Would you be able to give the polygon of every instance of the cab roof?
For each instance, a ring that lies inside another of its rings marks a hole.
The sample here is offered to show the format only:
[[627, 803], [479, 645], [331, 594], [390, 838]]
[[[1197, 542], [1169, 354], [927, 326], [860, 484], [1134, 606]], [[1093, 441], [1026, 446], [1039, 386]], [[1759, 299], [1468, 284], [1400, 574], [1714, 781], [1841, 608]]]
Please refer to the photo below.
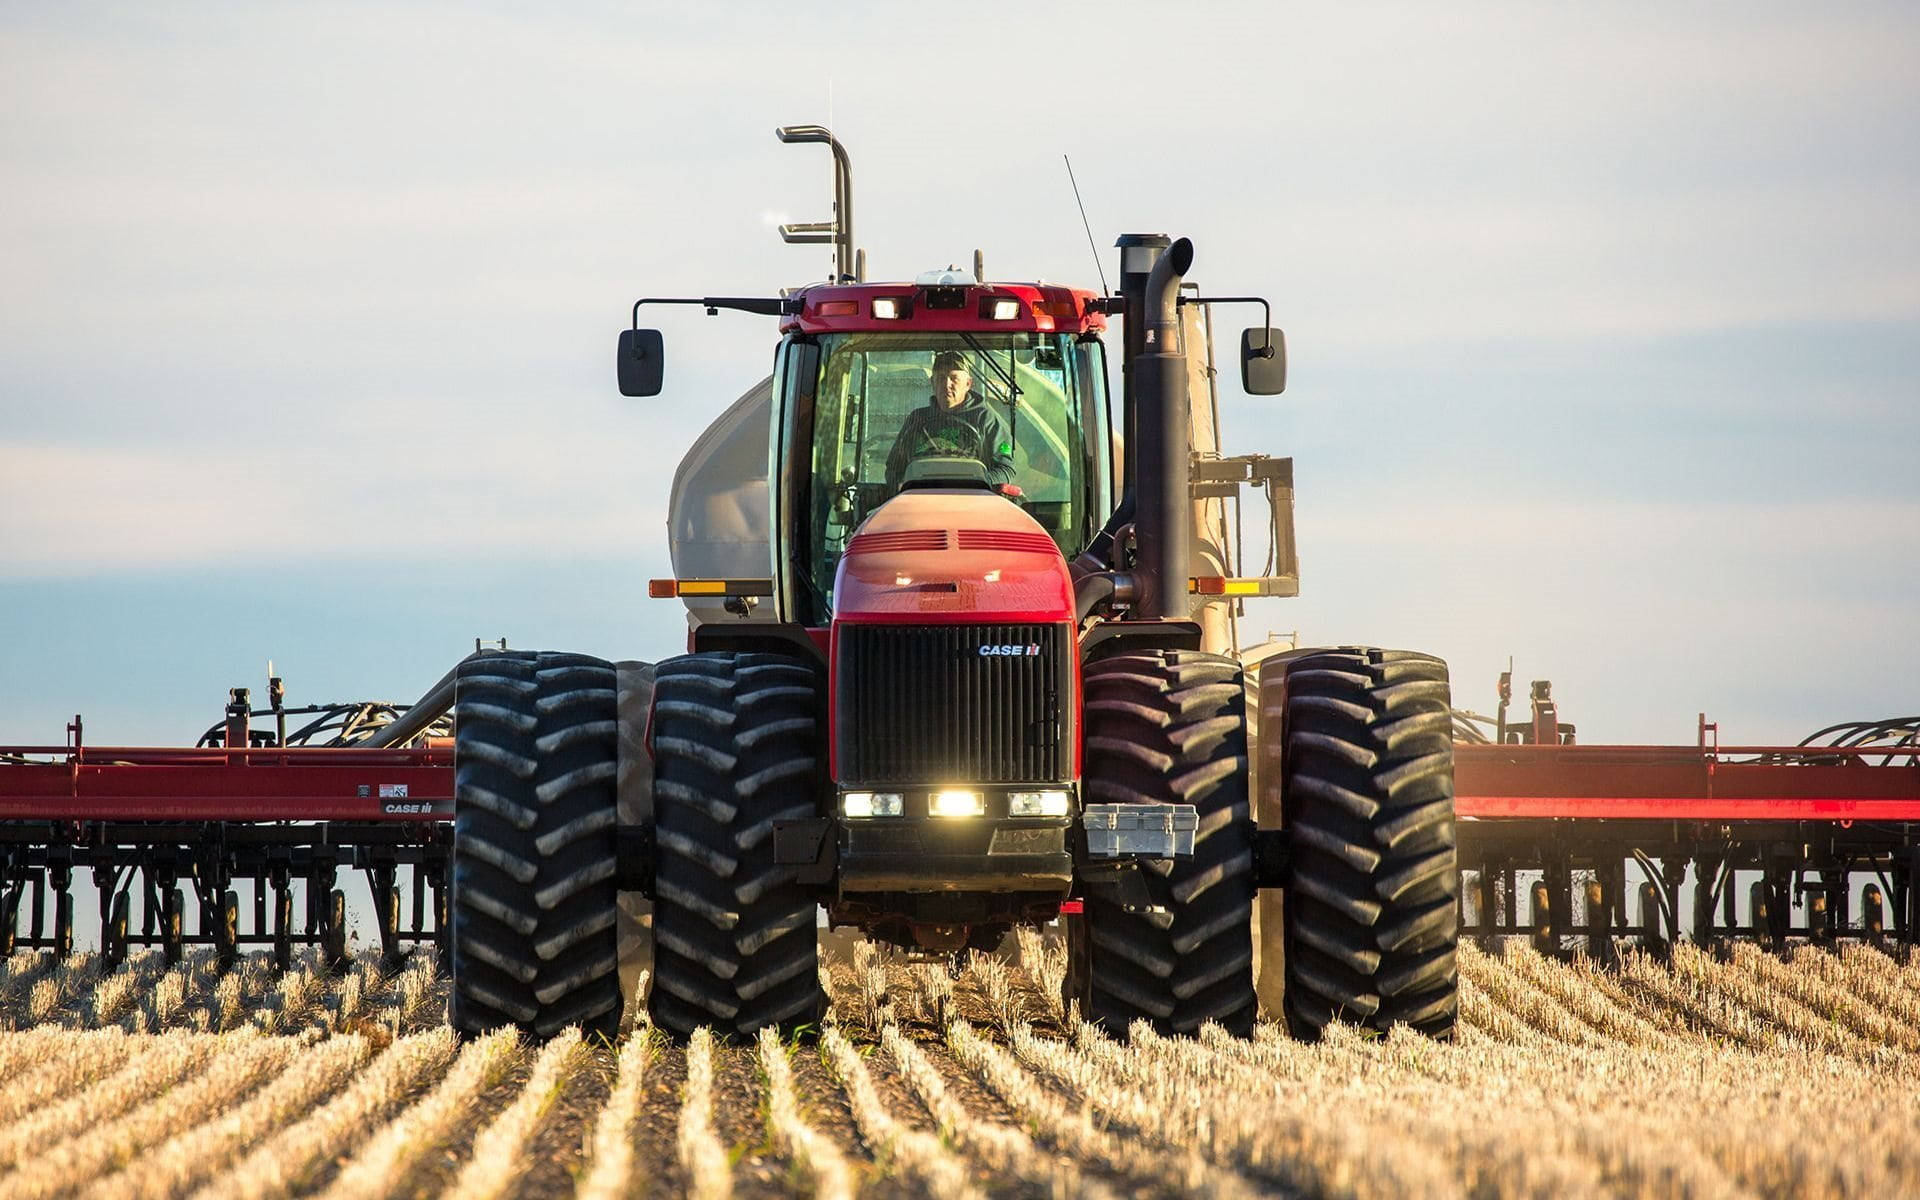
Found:
[[1107, 327], [1102, 297], [1094, 291], [1044, 283], [1004, 282], [977, 283], [970, 280], [963, 283], [904, 282], [812, 285], [791, 291], [786, 298], [792, 310], [781, 317], [781, 333], [880, 332], [1031, 332], [1076, 334], [1098, 333]]

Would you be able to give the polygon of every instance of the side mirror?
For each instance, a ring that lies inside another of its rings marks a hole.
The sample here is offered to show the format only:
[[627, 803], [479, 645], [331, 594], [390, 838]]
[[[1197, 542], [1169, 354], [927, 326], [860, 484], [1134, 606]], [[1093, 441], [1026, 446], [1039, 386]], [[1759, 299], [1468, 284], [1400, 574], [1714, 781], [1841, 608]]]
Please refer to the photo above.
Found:
[[1255, 327], [1244, 330], [1241, 345], [1241, 373], [1243, 390], [1251, 395], [1277, 395], [1284, 391], [1286, 380], [1286, 351], [1283, 331], [1276, 329]]
[[664, 364], [662, 336], [660, 330], [627, 328], [620, 332], [617, 353], [618, 382], [622, 395], [633, 397], [658, 395], [662, 389]]

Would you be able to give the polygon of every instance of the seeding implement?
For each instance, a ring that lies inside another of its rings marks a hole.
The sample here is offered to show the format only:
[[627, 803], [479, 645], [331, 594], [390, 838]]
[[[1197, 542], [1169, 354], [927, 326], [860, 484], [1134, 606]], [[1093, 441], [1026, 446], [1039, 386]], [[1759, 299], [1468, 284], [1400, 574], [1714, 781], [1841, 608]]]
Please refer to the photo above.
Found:
[[[638, 324], [643, 305], [680, 304], [773, 317], [780, 330], [774, 373], [719, 416], [681, 463], [668, 524], [676, 575], [649, 589], [688, 608], [688, 652], [656, 663], [479, 649], [417, 705], [329, 707], [289, 734], [281, 689], [259, 713], [240, 694], [194, 750], [88, 748], [76, 718], [65, 747], [0, 750], [0, 858], [10, 947], [71, 948], [75, 871], [90, 871], [110, 958], [134, 944], [242, 946], [312, 941], [344, 954], [343, 867], [363, 873], [386, 952], [431, 937], [447, 951], [455, 1027], [614, 1030], [625, 999], [620, 960], [648, 959], [654, 1024], [679, 1035], [707, 1025], [735, 1035], [819, 1019], [818, 919], [944, 961], [1024, 926], [1059, 921], [1070, 951], [1064, 997], [1101, 1026], [1249, 1031], [1261, 1007], [1307, 1038], [1333, 1019], [1447, 1035], [1454, 1025], [1456, 937], [1527, 934], [1552, 951], [1610, 953], [1616, 937], [1915, 938], [1920, 787], [1912, 724], [1785, 750], [1692, 748], [1577, 746], [1542, 684], [1524, 723], [1455, 712], [1445, 663], [1419, 652], [1241, 643], [1244, 598], [1296, 595], [1291, 460], [1220, 453], [1211, 319], [1215, 305], [1265, 301], [1202, 295], [1186, 282], [1193, 246], [1158, 235], [1123, 236], [1115, 295], [945, 269], [900, 282], [869, 282], [851, 235], [849, 157], [825, 129], [789, 127], [781, 140], [829, 145], [836, 161], [835, 218], [781, 232], [835, 247], [831, 278], [773, 296], [642, 299], [617, 348], [622, 392], [661, 392], [664, 336]], [[1284, 387], [1284, 341], [1263, 322], [1239, 339], [1243, 390], [1270, 395]], [[1268, 500], [1264, 566], [1247, 570], [1240, 496], [1249, 486]], [[1109, 397], [1103, 332], [1124, 315], [1119, 394]], [[1630, 925], [1628, 864], [1648, 881]]]
[[[270, 946], [280, 967], [289, 965], [294, 944], [320, 944], [338, 964], [347, 957], [346, 895], [335, 884], [341, 867], [364, 872], [381, 945], [390, 962], [445, 923], [446, 822], [452, 793], [452, 747], [281, 746], [244, 748], [88, 748], [76, 717], [66, 747], [0, 747], [0, 859], [5, 871], [0, 906], [0, 953], [39, 948], [66, 955], [74, 947], [74, 872], [86, 869], [98, 898], [100, 952], [110, 964], [124, 958], [130, 946], [161, 946], [168, 962], [178, 961], [186, 945], [213, 945], [223, 966], [248, 946]], [[130, 924], [133, 898], [140, 898], [141, 924]], [[235, 884], [250, 884], [245, 910]], [[302, 893], [300, 918], [295, 917], [295, 891]]]
[[[1595, 957], [1610, 957], [1616, 936], [1631, 936], [1658, 952], [1683, 936], [1705, 946], [1729, 939], [1756, 939], [1780, 949], [1790, 938], [1826, 942], [1845, 937], [1914, 944], [1920, 923], [1920, 718], [1849, 723], [1820, 730], [1795, 746], [1721, 746], [1717, 724], [1702, 717], [1692, 746], [1576, 745], [1572, 726], [1558, 722], [1545, 683], [1535, 683], [1534, 719], [1509, 728], [1504, 721], [1506, 680], [1502, 677], [1502, 717], [1489, 740], [1486, 719], [1457, 714], [1456, 776], [1460, 793], [1460, 865], [1463, 875], [1463, 929], [1485, 941], [1503, 935], [1530, 935], [1541, 949], [1561, 953], [1571, 942]], [[1641, 879], [1629, 887], [1630, 867]]]

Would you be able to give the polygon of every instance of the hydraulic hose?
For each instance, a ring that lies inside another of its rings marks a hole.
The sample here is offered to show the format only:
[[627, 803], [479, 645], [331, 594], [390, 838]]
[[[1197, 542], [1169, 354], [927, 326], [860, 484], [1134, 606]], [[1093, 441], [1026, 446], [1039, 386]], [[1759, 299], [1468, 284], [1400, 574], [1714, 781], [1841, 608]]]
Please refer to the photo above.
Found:
[[[455, 682], [460, 663], [455, 665], [434, 686], [397, 718], [360, 744], [369, 747], [384, 747], [402, 744], [416, 736], [452, 708], [455, 698]], [[481, 650], [462, 659], [462, 663], [483, 655]]]

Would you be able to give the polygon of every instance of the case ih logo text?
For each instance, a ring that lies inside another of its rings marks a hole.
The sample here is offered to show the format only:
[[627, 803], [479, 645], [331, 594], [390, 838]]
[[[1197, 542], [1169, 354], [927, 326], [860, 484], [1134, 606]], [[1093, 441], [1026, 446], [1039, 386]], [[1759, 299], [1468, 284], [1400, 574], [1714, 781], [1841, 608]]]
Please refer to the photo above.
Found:
[[1024, 656], [1037, 656], [1042, 648], [1037, 644], [987, 644], [978, 647], [978, 656], [983, 657]]

